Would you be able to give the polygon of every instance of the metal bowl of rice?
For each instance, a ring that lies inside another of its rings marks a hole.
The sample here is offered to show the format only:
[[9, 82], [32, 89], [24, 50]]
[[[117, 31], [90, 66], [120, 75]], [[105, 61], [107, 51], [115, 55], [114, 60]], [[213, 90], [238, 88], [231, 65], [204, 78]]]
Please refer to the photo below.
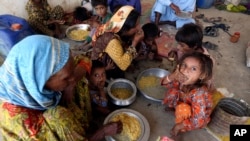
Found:
[[89, 34], [89, 33], [91, 29], [89, 24], [75, 24], [77, 25], [73, 25], [67, 28], [66, 30], [66, 34], [67, 38], [68, 38], [75, 41], [84, 41]]
[[120, 78], [113, 80], [108, 84], [107, 91], [112, 103], [118, 106], [127, 106], [131, 104], [135, 101], [136, 97], [137, 90], [135, 84], [131, 81], [126, 79]]
[[166, 87], [161, 85], [161, 79], [165, 76], [169, 74], [169, 71], [165, 70], [166, 69], [156, 68], [152, 68], [145, 70], [141, 72], [138, 76], [136, 81], [136, 85], [139, 91], [142, 95], [148, 99], [155, 101], [160, 102], [163, 100], [165, 92], [167, 91], [167, 89]]

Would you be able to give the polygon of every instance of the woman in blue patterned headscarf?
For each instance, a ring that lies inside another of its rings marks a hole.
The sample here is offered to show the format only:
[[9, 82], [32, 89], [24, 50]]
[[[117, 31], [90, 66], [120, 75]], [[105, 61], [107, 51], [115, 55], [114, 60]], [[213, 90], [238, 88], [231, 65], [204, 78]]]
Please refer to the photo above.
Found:
[[[0, 128], [4, 140], [48, 140], [59, 141], [64, 140], [68, 141], [73, 140], [87, 140], [85, 136], [85, 131], [88, 124], [87, 116], [88, 94], [87, 85], [81, 87], [81, 91], [74, 93], [77, 78], [75, 74], [76, 70], [80, 71], [87, 70], [80, 68], [84, 65], [75, 66], [73, 57], [70, 54], [70, 49], [69, 44], [49, 36], [39, 35], [33, 35], [22, 40], [13, 47], [2, 66], [0, 68], [0, 113]], [[88, 140], [98, 140], [102, 139], [105, 135], [112, 135], [120, 131], [121, 129], [120, 123], [111, 123], [100, 129]], [[66, 107], [62, 102], [68, 102]], [[72, 97], [71, 101], [68, 99]], [[84, 77], [81, 81], [85, 79]], [[75, 89], [79, 90], [80, 88]]]
[[53, 107], [58, 104], [61, 97], [61, 93], [53, 91], [46, 90], [45, 85], [46, 81], [53, 75], [63, 68], [69, 59], [69, 45], [54, 39], [55, 38], [47, 38], [44, 36], [32, 36], [25, 39], [13, 47], [6, 60], [0, 69], [0, 99], [7, 102], [17, 105], [34, 109], [43, 110]]

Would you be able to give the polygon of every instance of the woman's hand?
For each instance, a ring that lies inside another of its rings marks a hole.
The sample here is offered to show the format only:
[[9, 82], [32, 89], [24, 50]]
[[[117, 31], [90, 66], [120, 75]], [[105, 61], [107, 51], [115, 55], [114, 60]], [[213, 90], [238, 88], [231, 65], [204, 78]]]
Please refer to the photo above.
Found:
[[65, 20], [56, 20], [57, 23], [62, 25], [63, 24], [65, 23]]
[[122, 122], [120, 121], [116, 122], [111, 122], [105, 125], [104, 126], [104, 132], [106, 136], [111, 136], [116, 134], [121, 133], [122, 129], [123, 129]]
[[50, 20], [46, 23], [49, 24], [54, 24], [52, 23], [57, 24], [64, 24], [65, 22], [65, 20]]
[[89, 141], [99, 141], [103, 139], [104, 139], [105, 136], [111, 136], [116, 134], [121, 133], [122, 129], [122, 122], [120, 121], [116, 122], [112, 122], [105, 125], [104, 126], [104, 127], [100, 129], [91, 137], [90, 137]]
[[74, 95], [74, 94], [76, 83], [74, 83], [76, 82], [72, 83], [68, 86], [66, 88], [63, 92], [62, 90], [62, 96], [59, 104], [62, 106], [63, 106], [67, 107], [69, 103], [71, 103], [73, 99]]

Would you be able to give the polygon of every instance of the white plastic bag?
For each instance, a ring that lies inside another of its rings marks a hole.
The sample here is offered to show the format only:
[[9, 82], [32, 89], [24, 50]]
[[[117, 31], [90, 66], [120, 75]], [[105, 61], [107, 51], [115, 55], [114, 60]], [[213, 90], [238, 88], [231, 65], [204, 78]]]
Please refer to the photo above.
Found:
[[224, 4], [225, 3], [227, 5], [231, 3], [232, 4], [236, 6], [242, 1], [240, 0], [225, 0]]

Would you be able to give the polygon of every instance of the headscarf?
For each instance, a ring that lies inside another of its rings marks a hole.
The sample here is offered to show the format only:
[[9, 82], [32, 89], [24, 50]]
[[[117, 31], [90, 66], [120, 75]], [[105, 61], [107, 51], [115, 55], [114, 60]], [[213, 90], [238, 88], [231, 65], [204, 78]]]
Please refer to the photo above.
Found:
[[69, 44], [49, 36], [41, 35], [33, 35], [25, 38], [19, 42], [12, 48], [3, 64], [0, 68], [0, 100], [11, 103], [17, 105], [40, 110], [44, 110], [55, 106], [59, 103], [61, 96], [60, 92], [51, 91], [44, 88], [45, 84], [50, 77], [62, 69], [68, 60], [70, 52]]
[[117, 11], [107, 23], [102, 25], [98, 27], [95, 33], [92, 38], [93, 41], [95, 42], [97, 38], [98, 37], [103, 34], [103, 33], [108, 32], [116, 33], [120, 31], [124, 24], [127, 18], [130, 13], [134, 8], [134, 7], [127, 5], [125, 6], [123, 6], [118, 10]]

